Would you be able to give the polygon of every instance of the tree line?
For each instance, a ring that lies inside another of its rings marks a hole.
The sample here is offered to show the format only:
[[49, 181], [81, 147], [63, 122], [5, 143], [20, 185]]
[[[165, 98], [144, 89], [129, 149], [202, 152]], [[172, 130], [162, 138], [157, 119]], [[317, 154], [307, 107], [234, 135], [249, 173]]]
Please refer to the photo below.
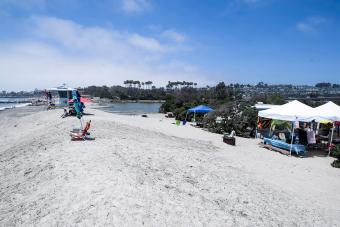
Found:
[[[132, 82], [131, 87], [129, 83], [126, 87], [120, 86], [110, 86], [112, 87], [104, 86], [91, 86], [83, 88], [84, 93], [93, 97], [97, 97], [109, 99], [114, 100], [164, 100], [166, 96], [166, 92], [165, 92], [164, 88], [153, 88], [149, 89], [149, 87], [144, 87], [135, 85], [134, 86]], [[152, 84], [147, 84], [150, 85]]]
[[195, 82], [179, 81], [168, 81], [168, 84], [166, 86], [167, 89], [182, 89], [184, 87], [196, 87], [197, 85], [197, 83]]
[[[257, 112], [254, 106], [257, 102], [261, 101], [265, 103], [274, 104], [284, 104], [285, 100], [283, 96], [277, 93], [267, 94], [254, 94], [251, 96], [244, 96], [243, 86], [232, 84], [227, 85], [222, 81], [215, 86], [204, 88], [196, 89], [192, 87], [185, 87], [166, 93], [166, 98], [160, 109], [161, 112], [173, 112], [177, 119], [182, 120], [192, 120], [193, 114], [187, 114], [187, 110], [192, 107], [199, 105], [207, 105], [215, 110], [215, 111], [205, 115], [200, 115], [196, 116], [196, 120], [204, 122], [205, 127], [212, 132], [221, 133], [228, 133], [235, 129], [237, 135], [244, 136], [249, 136], [251, 131], [253, 133], [257, 122]], [[222, 119], [219, 121], [216, 119]]]
[[154, 83], [151, 81], [142, 82], [138, 80], [126, 80], [122, 83], [124, 83], [125, 87], [130, 87], [142, 89], [153, 89], [157, 87], [151, 85]]
[[326, 82], [320, 82], [322, 83], [317, 83], [315, 86], [315, 87], [320, 88], [340, 88], [340, 84], [333, 84]]

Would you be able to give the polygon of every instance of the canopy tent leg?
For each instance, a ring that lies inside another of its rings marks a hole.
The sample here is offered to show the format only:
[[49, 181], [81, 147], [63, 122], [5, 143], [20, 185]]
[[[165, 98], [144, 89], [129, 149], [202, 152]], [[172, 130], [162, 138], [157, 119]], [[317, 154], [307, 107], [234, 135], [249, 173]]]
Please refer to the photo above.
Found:
[[295, 123], [294, 121], [291, 133], [291, 138], [290, 153], [290, 157], [292, 154], [292, 149], [293, 139], [295, 127]]
[[187, 121], [188, 110], [186, 113], [185, 121]]
[[196, 111], [194, 111], [194, 122], [196, 122], [196, 117], [195, 119], [196, 114], [195, 116]]
[[333, 141], [334, 129], [335, 125], [333, 121], [332, 133], [331, 131], [331, 137], [328, 149], [328, 156], [330, 156], [332, 141]]

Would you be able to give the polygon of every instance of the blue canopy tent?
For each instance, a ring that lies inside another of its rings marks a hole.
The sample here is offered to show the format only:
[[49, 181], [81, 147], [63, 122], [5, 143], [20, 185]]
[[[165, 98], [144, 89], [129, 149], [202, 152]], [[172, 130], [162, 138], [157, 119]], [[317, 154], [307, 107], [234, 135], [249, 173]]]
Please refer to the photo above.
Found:
[[187, 112], [187, 114], [190, 113], [194, 113], [194, 121], [195, 119], [196, 113], [208, 113], [213, 111], [214, 110], [209, 107], [204, 105], [200, 105], [189, 109]]
[[204, 105], [200, 105], [195, 107], [194, 107], [188, 110], [188, 112], [201, 113], [207, 113], [212, 111], [214, 110], [209, 107]]

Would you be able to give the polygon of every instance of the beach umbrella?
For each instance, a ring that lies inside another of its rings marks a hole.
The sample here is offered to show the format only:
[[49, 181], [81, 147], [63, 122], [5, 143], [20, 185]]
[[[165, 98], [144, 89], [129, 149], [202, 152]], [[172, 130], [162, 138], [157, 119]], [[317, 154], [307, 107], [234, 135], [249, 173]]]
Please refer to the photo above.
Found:
[[80, 101], [80, 95], [78, 91], [74, 90], [72, 92], [73, 105], [76, 112], [76, 115], [79, 120], [80, 120], [81, 128], [83, 128], [82, 125], [81, 119], [83, 114], [83, 105]]
[[[92, 101], [89, 99], [84, 97], [80, 97], [80, 102], [85, 103], [89, 103]], [[73, 103], [74, 102], [72, 98], [71, 100], [70, 98], [69, 103]]]
[[83, 104], [80, 102], [76, 100], [74, 100], [73, 105], [76, 112], [77, 119], [78, 117], [80, 120], [83, 114]]

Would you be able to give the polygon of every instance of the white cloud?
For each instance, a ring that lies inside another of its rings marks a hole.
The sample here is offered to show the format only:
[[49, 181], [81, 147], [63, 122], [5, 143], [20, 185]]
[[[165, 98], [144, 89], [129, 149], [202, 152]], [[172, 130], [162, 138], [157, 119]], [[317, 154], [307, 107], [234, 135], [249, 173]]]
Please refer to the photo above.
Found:
[[30, 34], [23, 34], [26, 39], [3, 41], [0, 45], [0, 90], [5, 89], [19, 90], [24, 89], [44, 88], [65, 83], [71, 86], [105, 85], [121, 84], [125, 79], [151, 80], [158, 86], [164, 86], [168, 80], [182, 80], [195, 81], [202, 84], [208, 81], [196, 66], [175, 59], [176, 53], [184, 51], [171, 42], [165, 43], [152, 37], [143, 36], [139, 34], [99, 27], [89, 27], [78, 24], [73, 21], [50, 17], [32, 17], [27, 24]]
[[301, 32], [308, 33], [312, 33], [317, 32], [317, 31], [321, 25], [325, 24], [327, 21], [328, 20], [324, 18], [319, 16], [314, 16], [312, 17], [308, 17], [304, 20], [296, 24], [296, 29]]
[[152, 8], [150, 1], [146, 0], [122, 0], [122, 8], [125, 12], [130, 13], [136, 13], [149, 10]]
[[319, 16], [312, 16], [314, 17], [309, 17], [308, 16], [307, 21], [313, 25], [315, 25], [315, 26], [323, 24], [327, 22], [327, 19], [324, 18]]
[[130, 38], [129, 41], [131, 44], [137, 47], [140, 47], [146, 50], [151, 51], [157, 52], [161, 52], [165, 51], [165, 47], [162, 46], [159, 42], [159, 41], [153, 38], [145, 37], [142, 36], [137, 34], [133, 34]]
[[170, 29], [165, 31], [160, 34], [164, 37], [169, 39], [175, 42], [179, 42], [177, 43], [184, 42], [186, 40], [186, 36], [172, 29]]
[[90, 46], [92, 47], [91, 51], [108, 50], [107, 46], [112, 46], [116, 50], [134, 47], [146, 51], [163, 53], [168, 52], [173, 52], [185, 50], [189, 50], [191, 48], [176, 44], [185, 40], [185, 36], [172, 30], [166, 30], [160, 35], [177, 43], [165, 42], [162, 43], [155, 38], [141, 35], [136, 33], [123, 32], [116, 30], [111, 30], [100, 27], [84, 27], [72, 21], [51, 17], [32, 17], [31, 20], [34, 34], [42, 38], [52, 39], [72, 49], [77, 48], [86, 49]]
[[314, 28], [310, 25], [306, 23], [302, 22], [300, 22], [296, 24], [297, 31], [298, 30], [302, 32], [310, 32], [314, 31]]

